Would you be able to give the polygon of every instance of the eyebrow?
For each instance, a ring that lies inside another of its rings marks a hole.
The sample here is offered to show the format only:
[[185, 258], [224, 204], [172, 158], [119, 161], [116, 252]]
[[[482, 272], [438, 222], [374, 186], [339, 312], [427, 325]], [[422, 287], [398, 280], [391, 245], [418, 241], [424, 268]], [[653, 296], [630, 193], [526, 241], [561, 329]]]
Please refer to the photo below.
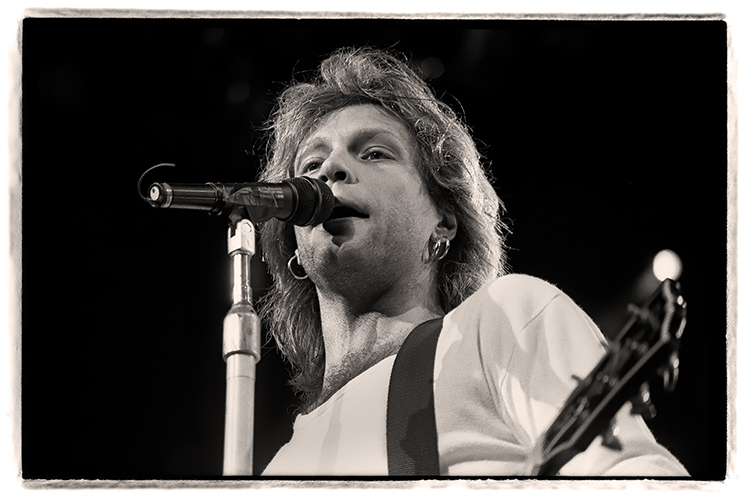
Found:
[[355, 140], [361, 141], [375, 139], [384, 136], [393, 140], [394, 140], [400, 144], [404, 141], [401, 135], [393, 132], [390, 128], [377, 128], [371, 128], [363, 129], [359, 131], [355, 134]]
[[[399, 134], [395, 133], [388, 128], [380, 127], [374, 127], [372, 128], [366, 128], [356, 131], [350, 138], [354, 144], [381, 138], [388, 139], [390, 143], [399, 148], [399, 152], [403, 154], [407, 154], [411, 143], [404, 144], [404, 138]], [[303, 145], [299, 150], [295, 158], [295, 164], [304, 156], [321, 149], [325, 150], [329, 149], [328, 141], [320, 137], [316, 137], [308, 144]]]

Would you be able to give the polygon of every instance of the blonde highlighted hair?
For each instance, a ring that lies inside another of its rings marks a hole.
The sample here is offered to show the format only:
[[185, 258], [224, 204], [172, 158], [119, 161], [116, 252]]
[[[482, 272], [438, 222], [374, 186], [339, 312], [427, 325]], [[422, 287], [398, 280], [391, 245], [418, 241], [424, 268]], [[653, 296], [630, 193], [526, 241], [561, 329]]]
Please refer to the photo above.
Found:
[[[502, 205], [489, 181], [476, 146], [465, 125], [450, 107], [436, 98], [432, 90], [406, 62], [396, 55], [372, 48], [347, 48], [336, 51], [321, 63], [319, 71], [311, 81], [291, 85], [283, 91], [267, 123], [268, 140], [266, 160], [259, 175], [260, 182], [277, 182], [294, 175], [294, 159], [300, 144], [314, 129], [321, 118], [332, 111], [355, 104], [373, 104], [381, 106], [400, 119], [413, 133], [418, 145], [420, 174], [433, 201], [440, 207], [456, 214], [459, 229], [451, 244], [450, 250], [439, 271], [438, 283], [441, 306], [448, 313], [489, 280], [506, 272], [504, 237], [507, 229], [502, 220]], [[315, 401], [321, 390], [325, 361], [317, 292], [310, 280], [298, 281], [288, 272], [287, 263], [297, 247], [293, 227], [273, 219], [260, 227], [260, 246], [274, 283], [261, 302], [261, 314], [281, 351], [293, 368], [292, 386], [300, 393], [303, 408]]]

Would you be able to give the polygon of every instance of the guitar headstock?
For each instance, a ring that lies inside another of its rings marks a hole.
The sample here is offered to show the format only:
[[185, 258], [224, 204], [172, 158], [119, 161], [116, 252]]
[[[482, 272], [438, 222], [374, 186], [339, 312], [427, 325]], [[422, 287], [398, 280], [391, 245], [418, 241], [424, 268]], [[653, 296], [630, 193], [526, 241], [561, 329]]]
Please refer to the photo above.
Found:
[[[643, 340], [633, 340], [644, 342], [651, 346], [659, 346], [663, 352], [659, 352], [659, 358], [663, 362], [655, 368], [656, 374], [661, 376], [664, 389], [671, 392], [676, 386], [679, 373], [679, 341], [686, 325], [686, 303], [681, 294], [679, 283], [672, 280], [665, 280], [644, 306], [639, 307], [632, 304], [627, 307], [632, 317], [614, 341], [620, 346], [639, 336], [646, 336]], [[648, 382], [643, 381], [640, 392], [630, 399], [634, 412], [641, 414], [645, 418], [652, 418], [656, 413], [650, 401]], [[632, 321], [649, 325], [638, 332], [634, 326], [628, 327]]]
[[617, 449], [619, 445], [612, 431], [611, 421], [620, 408], [630, 400], [633, 404], [633, 410], [647, 418], [654, 415], [655, 411], [650, 401], [648, 382], [654, 373], [661, 375], [666, 390], [673, 390], [678, 376], [678, 357], [679, 341], [686, 325], [686, 304], [677, 282], [668, 279], [663, 281], [647, 302], [640, 306], [628, 305], [628, 319], [618, 335], [611, 341], [607, 352], [591, 373], [579, 383], [564, 405], [560, 413], [539, 440], [533, 474], [541, 476], [555, 475], [573, 457], [587, 448], [596, 436], [602, 435], [604, 445]]

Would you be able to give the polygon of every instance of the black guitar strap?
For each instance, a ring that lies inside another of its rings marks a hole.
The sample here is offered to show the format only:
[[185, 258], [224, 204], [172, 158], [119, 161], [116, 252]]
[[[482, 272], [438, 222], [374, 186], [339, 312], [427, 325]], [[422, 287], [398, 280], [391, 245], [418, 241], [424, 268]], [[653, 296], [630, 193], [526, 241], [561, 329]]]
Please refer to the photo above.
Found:
[[442, 327], [443, 317], [420, 324], [407, 337], [396, 356], [389, 383], [387, 410], [387, 451], [389, 475], [430, 476], [438, 476], [440, 471], [438, 452], [433, 389], [434, 362], [438, 338]]

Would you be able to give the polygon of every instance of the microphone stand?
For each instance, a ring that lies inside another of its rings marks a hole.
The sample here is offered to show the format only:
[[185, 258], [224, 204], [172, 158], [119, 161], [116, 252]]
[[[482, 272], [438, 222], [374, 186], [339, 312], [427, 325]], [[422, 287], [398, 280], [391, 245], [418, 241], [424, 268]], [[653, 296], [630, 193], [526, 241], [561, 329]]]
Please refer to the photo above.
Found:
[[228, 233], [228, 253], [231, 263], [231, 292], [232, 304], [224, 319], [223, 328], [223, 358], [226, 363], [226, 398], [223, 476], [243, 476], [252, 475], [253, 455], [254, 399], [256, 365], [260, 358], [260, 344], [261, 326], [259, 317], [252, 304], [251, 271], [251, 261], [255, 251], [255, 226], [245, 217], [246, 211], [242, 208], [235, 208], [230, 215], [230, 227]]
[[278, 184], [260, 184], [241, 186], [233, 192], [231, 186], [223, 186], [209, 183], [205, 185], [153, 183], [145, 196], [141, 188], [144, 177], [155, 168], [175, 165], [166, 162], [150, 168], [138, 179], [138, 195], [153, 207], [206, 210], [213, 215], [223, 214], [226, 207], [232, 207], [229, 213], [228, 253], [231, 263], [231, 306], [224, 319], [223, 330], [223, 358], [226, 363], [226, 397], [223, 476], [243, 476], [252, 475], [253, 456], [254, 398], [256, 364], [260, 359], [260, 320], [252, 304], [251, 274], [251, 262], [255, 252], [255, 228], [252, 221], [262, 221], [274, 217], [296, 224], [301, 222], [307, 224], [327, 218], [333, 208], [335, 199], [332, 193], [322, 181], [305, 177], [293, 178]]

